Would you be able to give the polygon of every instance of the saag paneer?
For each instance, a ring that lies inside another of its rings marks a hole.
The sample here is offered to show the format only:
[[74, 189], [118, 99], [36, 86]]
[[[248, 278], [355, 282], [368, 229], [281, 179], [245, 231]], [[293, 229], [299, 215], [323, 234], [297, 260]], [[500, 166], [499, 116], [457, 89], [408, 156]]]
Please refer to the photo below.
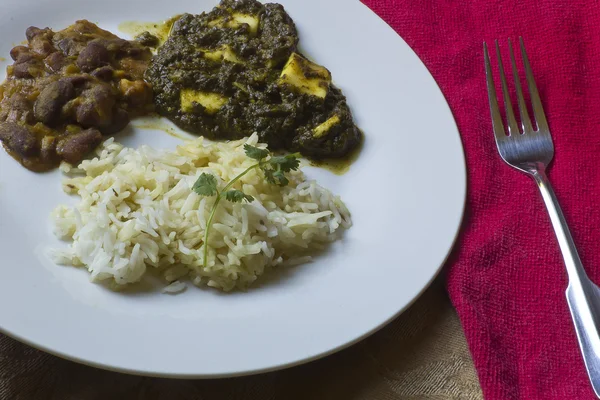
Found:
[[286, 149], [316, 158], [344, 156], [360, 143], [361, 133], [354, 123], [344, 95], [332, 82], [331, 75], [327, 69], [310, 61], [299, 53], [297, 47], [299, 39], [294, 23], [280, 4], [262, 4], [254, 0], [224, 0], [210, 12], [197, 15], [185, 14], [175, 23], [168, 39], [153, 58], [144, 77], [153, 85], [156, 110], [184, 129], [214, 139], [232, 139], [248, 136], [255, 132], [273, 149]]

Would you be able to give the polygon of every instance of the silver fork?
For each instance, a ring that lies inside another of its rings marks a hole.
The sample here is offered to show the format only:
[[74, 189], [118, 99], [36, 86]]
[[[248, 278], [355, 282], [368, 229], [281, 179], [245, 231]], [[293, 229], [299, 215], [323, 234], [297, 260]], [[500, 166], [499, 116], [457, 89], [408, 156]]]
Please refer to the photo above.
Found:
[[600, 289], [588, 277], [585, 272], [563, 214], [556, 197], [545, 172], [554, 154], [554, 147], [542, 105], [522, 39], [520, 37], [520, 45], [532, 107], [537, 129], [534, 128], [527, 109], [519, 79], [512, 44], [509, 38], [510, 57], [521, 122], [521, 131], [514, 115], [497, 40], [495, 44], [508, 128], [508, 137], [505, 131], [504, 125], [499, 109], [487, 46], [484, 42], [484, 53], [488, 93], [494, 134], [498, 150], [503, 160], [509, 165], [533, 178], [539, 189], [551, 220], [564, 260], [569, 280], [566, 296], [586, 368], [596, 396], [600, 398]]

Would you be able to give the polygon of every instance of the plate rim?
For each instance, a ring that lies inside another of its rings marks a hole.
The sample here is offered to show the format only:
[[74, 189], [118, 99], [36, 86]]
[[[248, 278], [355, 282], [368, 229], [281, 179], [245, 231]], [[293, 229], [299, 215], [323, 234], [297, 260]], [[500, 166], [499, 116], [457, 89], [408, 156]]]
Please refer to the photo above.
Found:
[[281, 370], [308, 363], [330, 355], [347, 348], [365, 339], [386, 326], [412, 306], [431, 285], [434, 280], [440, 275], [440, 271], [444, 268], [458, 241], [463, 223], [467, 204], [468, 176], [464, 147], [460, 133], [455, 118], [448, 102], [440, 87], [427, 66], [399, 34], [385, 21], [371, 9], [359, 0], [353, 0], [367, 11], [375, 16], [379, 24], [383, 24], [394, 35], [404, 42], [415, 58], [419, 60], [420, 65], [426, 69], [430, 79], [434, 82], [437, 90], [444, 100], [444, 106], [453, 123], [452, 129], [458, 137], [460, 156], [461, 177], [457, 176], [462, 186], [460, 215], [453, 230], [454, 234], [450, 244], [442, 260], [432, 273], [428, 280], [409, 302], [402, 307], [394, 314], [354, 339], [347, 341], [320, 353], [303, 358], [266, 367], [226, 373], [219, 373], [185, 374], [174, 372], [140, 370], [112, 365], [83, 358], [62, 351], [58, 351], [35, 341], [30, 340], [25, 337], [0, 326], [0, 333], [27, 345], [55, 356], [85, 365], [110, 371], [140, 376], [180, 379], [215, 379], [246, 376]]

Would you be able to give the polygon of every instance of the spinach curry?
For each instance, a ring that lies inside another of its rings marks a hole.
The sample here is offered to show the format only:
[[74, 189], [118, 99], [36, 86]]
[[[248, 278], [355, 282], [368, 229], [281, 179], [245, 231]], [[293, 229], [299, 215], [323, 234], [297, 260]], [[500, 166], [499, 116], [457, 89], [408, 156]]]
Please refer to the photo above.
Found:
[[[188, 131], [215, 139], [237, 139], [257, 132], [262, 142], [267, 142], [272, 150], [285, 149], [301, 153], [314, 159], [350, 156], [362, 141], [362, 134], [354, 124], [345, 98], [340, 89], [333, 85], [330, 72], [324, 67], [311, 62], [298, 51], [298, 35], [293, 21], [280, 4], [262, 4], [254, 0], [224, 0], [212, 11], [198, 15], [184, 14], [170, 27], [176, 17], [159, 26], [166, 29], [157, 36], [145, 31], [133, 41], [124, 40], [86, 20], [81, 20], [61, 31], [31, 27], [26, 30], [27, 43], [13, 48], [10, 54], [15, 63], [7, 68], [7, 79], [0, 87], [0, 141], [9, 154], [30, 170], [43, 171], [55, 168], [62, 160], [76, 165], [107, 136], [122, 130], [131, 118], [157, 111]], [[153, 57], [150, 49], [157, 46], [159, 51]]]
[[330, 71], [310, 61], [297, 51], [298, 35], [293, 21], [280, 4], [262, 4], [254, 0], [224, 0], [210, 12], [198, 15], [184, 14], [174, 25], [168, 39], [153, 58], [144, 76], [153, 87], [156, 110], [184, 129], [214, 139], [234, 139], [258, 133], [261, 141], [268, 143], [271, 149], [286, 149], [316, 158], [345, 156], [361, 142], [361, 133], [354, 124], [344, 96], [339, 88], [332, 84]]

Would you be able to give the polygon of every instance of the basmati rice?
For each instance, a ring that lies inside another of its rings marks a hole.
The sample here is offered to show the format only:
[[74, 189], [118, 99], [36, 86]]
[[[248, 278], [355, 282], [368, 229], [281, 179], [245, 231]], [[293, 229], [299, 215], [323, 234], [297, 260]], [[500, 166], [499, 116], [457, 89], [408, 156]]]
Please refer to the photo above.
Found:
[[341, 199], [313, 181], [306, 180], [302, 171], [291, 171], [289, 186], [281, 187], [267, 183], [259, 170], [253, 170], [236, 183], [236, 188], [254, 197], [253, 203], [233, 203], [223, 200], [218, 206], [208, 241], [207, 267], [203, 266], [203, 238], [207, 219], [215, 198], [198, 196], [191, 188], [201, 173], [214, 174], [221, 187], [255, 162], [246, 156], [242, 146], [246, 143], [265, 148], [254, 135], [244, 140], [213, 143], [200, 138], [185, 143], [173, 151], [158, 151], [146, 146], [136, 149], [128, 148], [108, 138], [96, 151], [96, 157], [82, 162], [77, 168], [64, 164], [61, 168], [69, 177], [63, 183], [64, 192], [80, 196], [79, 202], [73, 207], [61, 205], [52, 212], [56, 236], [72, 240], [68, 248], [52, 251], [52, 257], [56, 263], [85, 267], [91, 274], [91, 281], [108, 281], [120, 286], [140, 281], [151, 268], [157, 270], [169, 285], [164, 292], [174, 293], [184, 290], [181, 281], [187, 279], [199, 286], [205, 285], [226, 291], [246, 288], [269, 268], [284, 265], [295, 265], [310, 261], [311, 255], [339, 237], [341, 232], [351, 226], [350, 214]]

